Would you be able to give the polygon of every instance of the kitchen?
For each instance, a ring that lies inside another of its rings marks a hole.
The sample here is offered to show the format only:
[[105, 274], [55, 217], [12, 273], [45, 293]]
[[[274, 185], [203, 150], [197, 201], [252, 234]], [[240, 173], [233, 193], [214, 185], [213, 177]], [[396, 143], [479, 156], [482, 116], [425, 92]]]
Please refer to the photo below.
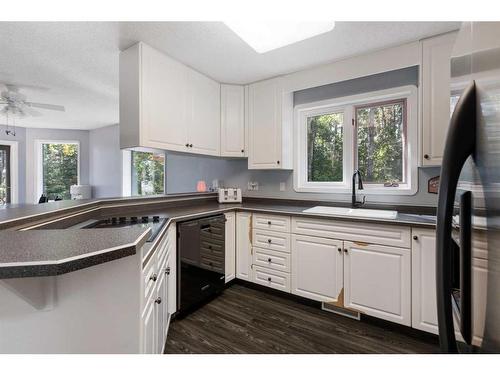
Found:
[[[498, 123], [498, 22], [307, 22], [260, 26], [273, 32], [266, 38], [256, 37], [257, 22], [168, 22], [0, 22], [4, 55], [0, 62], [2, 120], [0, 124], [1, 207], [0, 212], [0, 353], [251, 354], [361, 354], [498, 353], [496, 281], [495, 136]], [[304, 31], [296, 40], [272, 40], [287, 28]]]

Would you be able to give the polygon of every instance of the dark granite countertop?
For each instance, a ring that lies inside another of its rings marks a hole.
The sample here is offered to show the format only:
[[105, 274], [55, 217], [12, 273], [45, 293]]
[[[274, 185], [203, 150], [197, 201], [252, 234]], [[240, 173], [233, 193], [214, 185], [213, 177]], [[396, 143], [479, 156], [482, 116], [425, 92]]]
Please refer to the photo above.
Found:
[[13, 231], [5, 230], [0, 232], [0, 278], [9, 278], [43, 276], [52, 276], [70, 272], [134, 254], [141, 249], [151, 229], [137, 228], [114, 228], [112, 229], [80, 229]]
[[[157, 243], [145, 243], [147, 231], [137, 228], [111, 228], [109, 229], [48, 229], [21, 231], [0, 230], [0, 278], [58, 275], [134, 254], [143, 246], [146, 255]], [[294, 215], [371, 223], [380, 223], [435, 228], [435, 217], [430, 215], [414, 214], [407, 207], [393, 219], [379, 219], [328, 215], [302, 212], [306, 209], [318, 205], [327, 205], [346, 206], [345, 202], [337, 204], [321, 202], [292, 201], [264, 199], [247, 199], [241, 204], [218, 204], [213, 193], [206, 194], [184, 194], [146, 198], [122, 198], [84, 201], [57, 202], [47, 205], [32, 205], [12, 207], [0, 210], [0, 229], [5, 222], [9, 225], [32, 221], [34, 215], [38, 220], [63, 216], [93, 208], [111, 208], [116, 212], [123, 204], [123, 209], [130, 210], [135, 204], [139, 204], [134, 212], [138, 215], [142, 213], [150, 215], [157, 214], [169, 217], [169, 222], [186, 220], [203, 216], [237, 210], [288, 215]], [[429, 209], [414, 208], [419, 213], [429, 213]], [[377, 206], [381, 209], [394, 209], [394, 207], [385, 207]]]

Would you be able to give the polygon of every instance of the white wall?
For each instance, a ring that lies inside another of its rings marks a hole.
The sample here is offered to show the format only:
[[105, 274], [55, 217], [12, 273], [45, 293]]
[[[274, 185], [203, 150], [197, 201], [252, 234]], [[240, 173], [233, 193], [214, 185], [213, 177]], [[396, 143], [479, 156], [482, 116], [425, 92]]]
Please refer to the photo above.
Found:
[[67, 141], [80, 141], [80, 184], [89, 184], [90, 179], [89, 166], [89, 131], [85, 130], [72, 130], [50, 129], [46, 129], [26, 128], [26, 188], [25, 199], [26, 203], [38, 203], [38, 198], [36, 190], [36, 153], [35, 146], [36, 140]]

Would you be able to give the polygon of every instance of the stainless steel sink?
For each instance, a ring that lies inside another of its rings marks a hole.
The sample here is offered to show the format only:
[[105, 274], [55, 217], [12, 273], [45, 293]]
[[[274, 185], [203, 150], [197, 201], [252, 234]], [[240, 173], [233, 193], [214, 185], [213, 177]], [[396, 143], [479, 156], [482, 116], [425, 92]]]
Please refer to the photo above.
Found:
[[367, 218], [394, 219], [397, 217], [397, 211], [388, 210], [368, 209], [356, 208], [340, 207], [320, 206], [316, 206], [311, 208], [303, 210], [303, 212], [308, 213], [313, 213], [336, 216], [364, 217]]

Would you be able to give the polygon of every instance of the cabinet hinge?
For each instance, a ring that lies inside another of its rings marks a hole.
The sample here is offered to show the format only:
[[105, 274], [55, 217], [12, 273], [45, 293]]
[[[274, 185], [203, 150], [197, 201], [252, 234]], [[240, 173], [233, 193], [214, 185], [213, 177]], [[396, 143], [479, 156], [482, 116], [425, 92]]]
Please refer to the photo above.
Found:
[[352, 121], [352, 126], [355, 126], [355, 120], [353, 117], [351, 121]]

